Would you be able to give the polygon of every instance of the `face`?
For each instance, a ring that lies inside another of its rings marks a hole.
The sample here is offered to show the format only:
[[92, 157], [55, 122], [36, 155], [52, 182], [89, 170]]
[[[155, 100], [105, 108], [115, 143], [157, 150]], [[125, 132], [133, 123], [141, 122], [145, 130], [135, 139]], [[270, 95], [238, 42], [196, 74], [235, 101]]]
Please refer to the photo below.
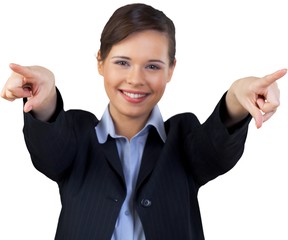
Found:
[[114, 121], [120, 120], [130, 119], [147, 120], [151, 111], [161, 98], [164, 92], [166, 85], [171, 79], [175, 65], [169, 66], [168, 49], [168, 40], [165, 34], [151, 30], [141, 32], [132, 34], [125, 39], [113, 46], [110, 52], [104, 62], [98, 61], [98, 68], [99, 72], [104, 78], [104, 84], [107, 95], [110, 99], [109, 110]]

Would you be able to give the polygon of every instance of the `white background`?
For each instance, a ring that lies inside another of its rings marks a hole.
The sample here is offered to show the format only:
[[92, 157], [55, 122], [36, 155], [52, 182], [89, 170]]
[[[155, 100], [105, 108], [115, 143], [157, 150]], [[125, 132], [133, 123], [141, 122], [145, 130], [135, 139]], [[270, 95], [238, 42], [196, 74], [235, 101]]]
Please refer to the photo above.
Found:
[[[165, 119], [174, 114], [186, 111], [194, 112], [202, 122], [207, 118], [217, 102], [233, 81], [239, 78], [251, 75], [262, 76], [288, 66], [288, 14], [285, 0], [247, 0], [163, 1], [143, 1], [165, 12], [175, 22], [177, 33], [177, 64], [173, 80], [168, 84], [166, 92], [160, 103], [160, 108]], [[99, 47], [100, 34], [105, 23], [116, 8], [131, 1], [109, 0], [104, 1], [80, 0], [51, 0], [47, 1], [33, 0], [3, 0], [0, 4], [0, 81], [1, 89], [10, 74], [9, 63], [13, 62], [25, 65], [42, 65], [52, 70], [65, 101], [65, 109], [79, 108], [91, 111], [100, 118], [107, 103], [102, 80], [97, 72], [95, 54]], [[266, 239], [288, 240], [288, 234], [288, 173], [287, 155], [288, 117], [288, 76], [278, 81], [281, 91], [281, 106], [273, 118], [257, 131], [252, 120], [245, 152], [239, 163], [229, 172], [204, 186], [199, 193], [199, 198], [206, 240], [244, 240]], [[22, 132], [23, 123], [22, 108], [22, 101], [8, 102], [1, 98], [0, 106], [0, 239], [7, 240], [25, 239], [34, 240], [52, 240], [54, 236], [60, 208], [60, 203], [57, 185], [40, 173], [33, 167], [24, 143]]]

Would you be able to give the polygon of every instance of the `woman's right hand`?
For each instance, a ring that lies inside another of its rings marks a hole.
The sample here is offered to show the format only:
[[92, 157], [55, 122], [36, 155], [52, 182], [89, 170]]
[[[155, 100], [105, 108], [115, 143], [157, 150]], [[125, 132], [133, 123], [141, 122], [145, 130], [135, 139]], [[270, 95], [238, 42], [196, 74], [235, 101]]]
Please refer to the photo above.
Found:
[[1, 97], [7, 100], [12, 101], [16, 99], [23, 98], [27, 98], [27, 101], [24, 106], [24, 112], [28, 112], [33, 111], [33, 115], [38, 119], [43, 121], [47, 121], [53, 114], [56, 108], [56, 104], [57, 100], [54, 74], [49, 70], [43, 67], [39, 66], [23, 66], [16, 64], [9, 64], [12, 71], [11, 75], [5, 84], [1, 92]]

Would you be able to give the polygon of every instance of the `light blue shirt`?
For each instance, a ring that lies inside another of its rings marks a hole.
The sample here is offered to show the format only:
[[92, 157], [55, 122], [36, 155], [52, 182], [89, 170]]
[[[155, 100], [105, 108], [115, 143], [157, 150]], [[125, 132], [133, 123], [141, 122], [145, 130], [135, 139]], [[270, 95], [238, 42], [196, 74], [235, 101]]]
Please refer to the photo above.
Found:
[[127, 194], [119, 214], [111, 240], [145, 240], [145, 237], [141, 221], [133, 205], [134, 200], [135, 188], [141, 163], [142, 156], [146, 140], [149, 132], [149, 129], [152, 125], [156, 128], [159, 135], [164, 143], [166, 140], [166, 136], [163, 119], [158, 106], [155, 106], [144, 128], [135, 135], [130, 141], [124, 136], [117, 135], [113, 122], [109, 112], [109, 107], [107, 107], [99, 123], [95, 128], [99, 143], [105, 143], [109, 135], [116, 140], [118, 152], [122, 166], [126, 184]]

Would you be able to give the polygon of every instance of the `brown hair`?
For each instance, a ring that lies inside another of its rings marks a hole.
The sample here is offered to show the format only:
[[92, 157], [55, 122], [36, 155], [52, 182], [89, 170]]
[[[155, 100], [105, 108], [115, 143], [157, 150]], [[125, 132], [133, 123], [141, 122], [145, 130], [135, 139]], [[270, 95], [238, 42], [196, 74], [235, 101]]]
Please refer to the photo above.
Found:
[[125, 5], [119, 8], [114, 12], [106, 24], [102, 32], [100, 42], [100, 47], [101, 59], [97, 59], [103, 61], [104, 61], [109, 53], [113, 45], [116, 44], [131, 34], [137, 32], [147, 30], [155, 30], [166, 34], [169, 41], [169, 63], [171, 67], [174, 63], [175, 55], [176, 51], [175, 28], [174, 23], [163, 12], [156, 9], [148, 5], [139, 3]]

